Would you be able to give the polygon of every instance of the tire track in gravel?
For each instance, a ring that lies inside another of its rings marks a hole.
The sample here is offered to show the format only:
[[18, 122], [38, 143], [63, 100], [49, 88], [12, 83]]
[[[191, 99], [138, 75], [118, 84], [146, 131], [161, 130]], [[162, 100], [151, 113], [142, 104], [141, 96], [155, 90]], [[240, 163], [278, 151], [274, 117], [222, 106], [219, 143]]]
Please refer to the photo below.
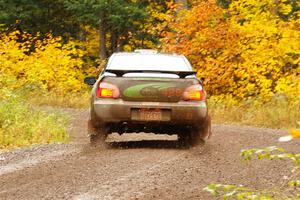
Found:
[[[186, 152], [182, 152], [175, 155], [160, 158], [160, 160], [156, 160], [156, 163], [153, 165], [151, 162], [149, 165], [145, 166], [139, 170], [134, 171], [119, 177], [113, 181], [109, 181], [102, 183], [100, 187], [95, 188], [90, 191], [84, 193], [73, 197], [74, 200], [89, 199], [97, 199], [100, 197], [104, 200], [109, 200], [118, 199], [123, 200], [130, 199], [133, 194], [135, 198], [143, 197], [144, 193], [151, 190], [151, 183], [155, 183], [156, 179], [148, 175], [157, 174], [161, 171], [169, 168], [169, 166], [174, 164], [175, 161], [181, 160]], [[143, 187], [147, 190], [135, 192], [136, 188], [132, 187], [133, 179], [135, 183], [137, 182], [141, 182]], [[145, 181], [145, 177], [148, 177], [147, 181]]]
[[[54, 152], [47, 152], [39, 155], [29, 156], [25, 159], [12, 163], [2, 166], [0, 164], [0, 176], [4, 175], [5, 174], [12, 173], [16, 171], [25, 169], [44, 162], [49, 162], [53, 160], [57, 160], [62, 156], [66, 154], [69, 154], [76, 153], [77, 149], [73, 149], [71, 148], [69, 149], [64, 149], [58, 150]], [[6, 160], [6, 159], [3, 155], [3, 159]]]
[[[103, 152], [98, 149], [93, 149], [90, 153], [85, 151], [79, 154], [65, 157], [56, 162], [46, 163], [21, 171], [16, 172], [5, 176], [1, 176], [0, 186], [5, 183], [6, 190], [0, 191], [0, 197], [8, 198], [13, 194], [16, 199], [24, 199], [27, 195], [31, 198], [39, 198], [45, 195], [55, 196], [55, 198], [62, 198], [61, 194], [57, 194], [56, 190], [66, 190], [63, 194], [65, 199], [67, 196], [68, 198], [81, 191], [85, 191], [89, 188], [95, 188], [101, 185], [105, 182], [115, 181], [120, 177], [140, 171], [150, 168], [154, 161], [160, 163], [161, 155], [158, 151], [156, 154], [146, 155], [143, 151], [131, 153], [131, 150], [120, 150], [116, 152], [115, 150], [110, 150]], [[166, 156], [171, 158], [178, 155], [176, 152], [170, 151], [162, 153]], [[10, 183], [4, 181], [14, 180], [14, 177], [17, 177], [21, 180], [15, 180]], [[16, 187], [16, 181], [20, 186]], [[60, 188], [65, 186], [67, 188]]]

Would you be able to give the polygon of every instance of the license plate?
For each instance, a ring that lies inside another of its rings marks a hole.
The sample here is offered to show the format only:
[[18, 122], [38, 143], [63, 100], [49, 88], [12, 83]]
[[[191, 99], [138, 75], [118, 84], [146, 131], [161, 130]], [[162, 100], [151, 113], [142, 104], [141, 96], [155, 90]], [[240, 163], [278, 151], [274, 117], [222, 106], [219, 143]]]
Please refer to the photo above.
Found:
[[144, 121], [162, 121], [162, 111], [159, 109], [140, 109], [139, 112], [139, 120]]

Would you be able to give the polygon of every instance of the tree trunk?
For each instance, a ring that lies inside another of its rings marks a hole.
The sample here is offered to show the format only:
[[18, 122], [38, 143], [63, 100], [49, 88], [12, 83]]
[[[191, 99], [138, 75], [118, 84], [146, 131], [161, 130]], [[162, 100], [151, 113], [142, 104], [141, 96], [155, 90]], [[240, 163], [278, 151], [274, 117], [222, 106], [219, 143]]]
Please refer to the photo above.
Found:
[[105, 27], [101, 21], [99, 23], [99, 53], [100, 59], [106, 59], [107, 57], [106, 41], [106, 32]]
[[85, 30], [82, 28], [80, 28], [77, 34], [77, 39], [82, 42], [85, 42], [87, 37], [87, 33], [86, 30]]
[[110, 51], [111, 49], [111, 54], [115, 53], [114, 52], [118, 51], [117, 46], [118, 48], [118, 35], [115, 33], [111, 33], [111, 46]]
[[175, 0], [175, 3], [179, 5], [178, 8], [179, 11], [185, 9], [189, 8], [188, 7], [188, 5], [187, 0]]
[[274, 15], [278, 15], [278, 14], [279, 0], [273, 0], [273, 4], [274, 8], [273, 6], [271, 13]]

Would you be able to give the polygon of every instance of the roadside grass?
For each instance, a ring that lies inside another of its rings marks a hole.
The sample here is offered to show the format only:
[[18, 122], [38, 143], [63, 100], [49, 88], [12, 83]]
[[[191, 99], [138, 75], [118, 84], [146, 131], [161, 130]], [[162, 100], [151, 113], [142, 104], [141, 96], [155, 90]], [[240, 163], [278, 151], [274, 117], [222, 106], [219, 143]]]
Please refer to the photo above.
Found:
[[0, 98], [0, 149], [9, 149], [19, 147], [30, 146], [36, 144], [63, 143], [67, 142], [69, 137], [67, 133], [68, 117], [58, 112], [48, 113], [34, 109], [19, 96], [9, 94], [4, 98]]
[[62, 108], [72, 108], [76, 109], [87, 108], [89, 107], [89, 103], [90, 93], [88, 92], [84, 92], [72, 94], [66, 94], [46, 93], [30, 92], [32, 93], [27, 94], [26, 96], [27, 102], [35, 106], [48, 106]]
[[255, 126], [262, 127], [286, 129], [292, 128], [296, 128], [297, 124], [300, 120], [300, 98], [289, 102], [286, 98], [280, 97], [274, 98], [267, 102], [258, 99], [254, 100], [250, 100], [241, 102], [234, 102], [225, 98], [221, 100], [213, 97], [209, 99], [209, 105], [211, 116], [212, 114], [213, 123], [217, 123], [238, 124]]

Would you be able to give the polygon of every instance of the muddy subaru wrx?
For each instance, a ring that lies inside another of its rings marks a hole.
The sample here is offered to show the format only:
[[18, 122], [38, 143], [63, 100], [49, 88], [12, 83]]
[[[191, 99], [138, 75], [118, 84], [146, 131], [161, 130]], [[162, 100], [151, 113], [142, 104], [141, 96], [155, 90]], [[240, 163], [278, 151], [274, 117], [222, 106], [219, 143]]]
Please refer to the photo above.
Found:
[[172, 54], [162, 54], [151, 51], [137, 51], [132, 53], [116, 53], [111, 56], [105, 68], [97, 79], [93, 77], [86, 77], [85, 84], [93, 85], [90, 112], [90, 118], [88, 124], [88, 130], [92, 142], [107, 138], [107, 134], [115, 132], [120, 134], [127, 133], [140, 133], [138, 132], [161, 134], [177, 134], [180, 142], [195, 142], [204, 141], [209, 138], [211, 131], [211, 122], [208, 112], [206, 100], [206, 93], [201, 81], [197, 79], [196, 75], [187, 59], [184, 56]]

